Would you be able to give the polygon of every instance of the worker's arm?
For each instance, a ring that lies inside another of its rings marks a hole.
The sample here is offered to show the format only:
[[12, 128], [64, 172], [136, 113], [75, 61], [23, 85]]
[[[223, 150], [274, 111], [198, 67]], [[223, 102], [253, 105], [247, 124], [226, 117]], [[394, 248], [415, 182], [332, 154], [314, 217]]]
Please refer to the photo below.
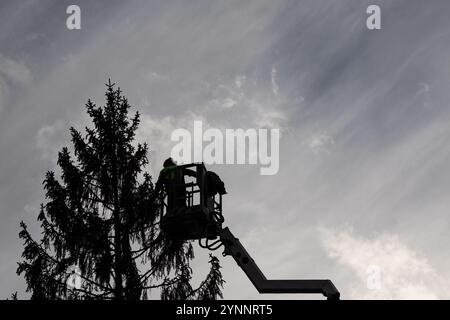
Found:
[[193, 177], [197, 177], [197, 175], [196, 171], [189, 169], [183, 169], [183, 175], [187, 175]]

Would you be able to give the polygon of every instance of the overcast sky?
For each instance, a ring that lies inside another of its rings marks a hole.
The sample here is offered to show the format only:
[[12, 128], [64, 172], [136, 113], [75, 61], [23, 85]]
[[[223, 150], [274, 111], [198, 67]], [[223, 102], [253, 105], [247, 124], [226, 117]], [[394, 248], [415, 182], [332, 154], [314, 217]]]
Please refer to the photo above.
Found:
[[[222, 165], [209, 167], [223, 177], [229, 193], [224, 199], [225, 221], [269, 278], [331, 278], [341, 292], [342, 298], [450, 298], [446, 289], [450, 279], [449, 219], [450, 199], [450, 89], [450, 1], [394, 0], [389, 1], [329, 0], [279, 1], [268, 0], [212, 1], [99, 1], [1, 0], [0, 8], [0, 298], [6, 298], [16, 290], [24, 297], [25, 282], [14, 273], [23, 247], [18, 235], [20, 221], [24, 219], [35, 236], [40, 236], [36, 221], [39, 204], [44, 202], [42, 183], [46, 171], [55, 169], [58, 149], [69, 144], [68, 128], [73, 125], [81, 130], [88, 122], [83, 107], [89, 97], [100, 106], [104, 103], [104, 84], [109, 77], [121, 87], [131, 103], [143, 114], [138, 138], [149, 143], [151, 150], [150, 172], [156, 173], [173, 146], [169, 136], [175, 128], [193, 129], [193, 120], [202, 120], [207, 128], [277, 128], [281, 129], [279, 173], [272, 176], [261, 176], [258, 165]], [[224, 297], [230, 299], [282, 298], [274, 295], [259, 295], [230, 256], [222, 259], [225, 284]], [[81, 7], [82, 30], [69, 31], [66, 27], [66, 7], [73, 2]], [[371, 31], [366, 28], [366, 8], [371, 4], [380, 4], [382, 30]], [[204, 276], [208, 252], [198, 249], [194, 269], [199, 279]], [[367, 285], [373, 270], [381, 270], [381, 286], [376, 288]]]

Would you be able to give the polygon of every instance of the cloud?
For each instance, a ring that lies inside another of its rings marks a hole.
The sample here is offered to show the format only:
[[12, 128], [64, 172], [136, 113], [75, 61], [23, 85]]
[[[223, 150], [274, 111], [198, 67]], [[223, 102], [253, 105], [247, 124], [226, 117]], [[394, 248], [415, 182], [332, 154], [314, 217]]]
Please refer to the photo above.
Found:
[[417, 95], [430, 92], [431, 88], [430, 84], [422, 82], [421, 82], [417, 84], [418, 88], [416, 95], [417, 93]]
[[[218, 119], [217, 124], [222, 127], [233, 128], [274, 128], [285, 129], [287, 125], [287, 120], [291, 111], [292, 101], [298, 101], [281, 95], [276, 80], [276, 70], [274, 67], [271, 72], [271, 84], [268, 86], [254, 77], [239, 75], [235, 76], [231, 81], [225, 81], [212, 85], [209, 93], [213, 97], [207, 101], [205, 110], [207, 118]], [[238, 112], [239, 117], [232, 113], [226, 115], [222, 115], [223, 109], [227, 110], [232, 109]]]
[[165, 82], [170, 80], [170, 77], [167, 75], [158, 73], [154, 71], [149, 73], [144, 76], [150, 83], [153, 82]]
[[246, 76], [242, 76], [243, 75], [239, 76], [236, 76], [235, 80], [235, 84], [237, 88], [241, 88], [244, 84], [246, 80]]
[[230, 98], [226, 98], [223, 102], [223, 107], [226, 108], [230, 108], [236, 105], [236, 101], [234, 101], [234, 100]]
[[430, 84], [423, 82], [421, 82], [417, 84], [417, 86], [418, 88], [416, 92], [416, 98], [420, 98], [422, 102], [424, 108], [430, 108], [431, 106], [431, 102], [430, 104], [431, 99], [431, 95], [432, 87]]
[[317, 155], [330, 152], [330, 149], [333, 144], [334, 146], [334, 138], [329, 134], [325, 131], [312, 135], [305, 143], [311, 150], [313, 153]]
[[64, 134], [67, 130], [62, 121], [56, 121], [54, 124], [45, 126], [39, 129], [36, 136], [36, 146], [40, 151], [43, 158], [50, 160], [54, 160], [57, 154], [61, 149], [64, 144]]
[[11, 92], [12, 87], [16, 85], [22, 86], [30, 83], [32, 78], [30, 71], [24, 63], [8, 58], [0, 54], [0, 112], [4, 109]]
[[403, 243], [399, 235], [385, 233], [372, 238], [358, 236], [350, 229], [338, 230], [334, 229], [320, 228], [320, 235], [327, 254], [331, 259], [336, 259], [338, 263], [353, 275], [353, 280], [350, 276], [345, 278], [345, 288], [341, 288], [344, 298], [351, 299], [436, 299], [448, 297], [445, 289], [448, 283], [437, 272], [426, 258]]
[[8, 80], [14, 83], [19, 84], [28, 84], [31, 80], [31, 73], [24, 63], [5, 57], [0, 54], [0, 74]]

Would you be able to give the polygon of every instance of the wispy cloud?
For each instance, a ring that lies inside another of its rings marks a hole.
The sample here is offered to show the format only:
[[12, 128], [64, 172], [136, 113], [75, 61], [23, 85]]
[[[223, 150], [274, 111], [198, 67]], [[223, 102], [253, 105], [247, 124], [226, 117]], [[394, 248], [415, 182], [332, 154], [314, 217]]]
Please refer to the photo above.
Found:
[[0, 113], [5, 107], [5, 105], [10, 94], [12, 86], [22, 86], [26, 85], [30, 83], [32, 78], [31, 73], [29, 69], [24, 63], [4, 56], [0, 52]]
[[325, 131], [323, 131], [316, 134], [314, 134], [307, 139], [305, 143], [311, 150], [313, 153], [317, 155], [330, 152], [330, 148], [334, 145], [335, 142], [332, 136]]
[[32, 78], [31, 73], [28, 67], [22, 62], [0, 55], [0, 74], [7, 79], [7, 80], [17, 84], [28, 84]]
[[63, 122], [60, 119], [53, 124], [45, 126], [39, 129], [36, 136], [36, 148], [40, 151], [43, 158], [48, 160], [52, 160], [56, 159], [58, 153], [61, 149], [65, 143], [64, 138], [65, 138], [65, 134], [68, 129], [65, 127]]
[[[276, 69], [273, 68], [270, 74], [271, 81], [268, 86], [258, 79], [247, 76], [238, 75], [228, 81], [212, 85], [209, 94], [213, 96], [206, 104], [206, 114], [209, 118], [214, 119], [219, 126], [232, 128], [236, 127], [259, 128], [275, 128], [286, 129], [287, 120], [292, 112], [292, 103], [291, 98], [280, 94], [276, 78]], [[235, 114], [223, 115], [223, 109], [232, 109], [239, 113], [239, 117], [235, 117]]]

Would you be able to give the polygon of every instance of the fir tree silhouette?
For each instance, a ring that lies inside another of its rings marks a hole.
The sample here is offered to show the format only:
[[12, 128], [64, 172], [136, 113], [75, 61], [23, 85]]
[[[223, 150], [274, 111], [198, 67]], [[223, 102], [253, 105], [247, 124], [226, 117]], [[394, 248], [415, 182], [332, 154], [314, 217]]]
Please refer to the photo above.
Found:
[[[85, 108], [93, 123], [93, 128], [86, 128], [85, 137], [74, 128], [70, 128], [73, 146], [73, 155], [66, 146], [58, 155], [57, 163], [62, 173], [59, 181], [53, 171], [48, 172], [43, 183], [48, 202], [42, 205], [38, 216], [43, 236], [39, 241], [34, 240], [22, 220], [19, 236], [24, 242], [23, 260], [18, 263], [17, 275], [24, 275], [32, 299], [104, 299], [127, 300], [147, 299], [151, 289], [160, 287], [161, 299], [216, 299], [222, 296], [223, 282], [219, 261], [215, 256], [210, 256], [211, 271], [196, 290], [190, 284], [192, 273], [189, 263], [194, 257], [193, 247], [190, 241], [174, 241], [166, 238], [159, 228], [160, 211], [151, 176], [143, 171], [148, 162], [148, 144], [134, 144], [134, 138], [139, 125], [139, 112], [129, 118], [130, 105], [120, 90], [109, 80], [106, 91], [106, 106], [98, 107], [89, 99]], [[79, 286], [72, 285], [74, 276], [80, 277]], [[75, 265], [80, 274], [72, 271]]]

